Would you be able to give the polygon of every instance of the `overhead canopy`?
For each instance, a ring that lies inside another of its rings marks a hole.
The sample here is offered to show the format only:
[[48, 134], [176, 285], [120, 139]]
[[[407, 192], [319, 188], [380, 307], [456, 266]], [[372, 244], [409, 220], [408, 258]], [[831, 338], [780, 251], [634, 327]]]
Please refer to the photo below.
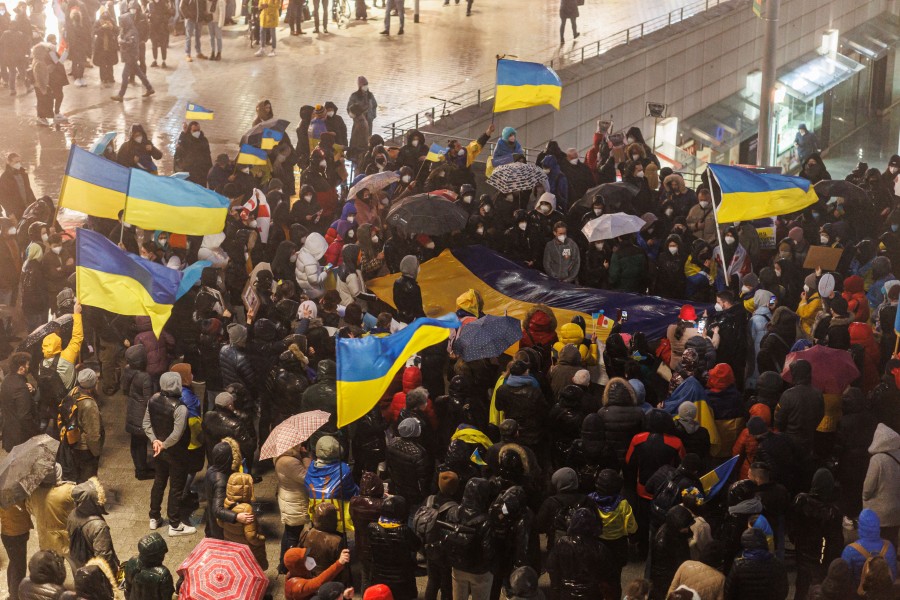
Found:
[[865, 23], [851, 30], [841, 37], [841, 43], [844, 49], [850, 49], [874, 61], [883, 58], [900, 40], [900, 17], [889, 13], [884, 13], [877, 19]]
[[804, 102], [808, 102], [830, 90], [851, 77], [856, 73], [864, 69], [863, 65], [841, 54], [825, 55], [810, 53], [788, 65], [785, 73], [778, 77], [778, 81], [785, 85], [790, 95]]
[[[422, 291], [425, 312], [429, 315], [439, 315], [456, 311], [456, 297], [471, 288], [479, 292], [484, 300], [484, 312], [493, 315], [508, 315], [522, 320], [535, 304], [545, 304], [554, 309], [559, 326], [572, 321], [573, 317], [580, 315], [590, 324], [592, 314], [604, 310], [607, 316], [616, 317], [619, 310], [627, 310], [629, 318], [622, 328], [626, 332], [643, 332], [651, 339], [663, 337], [667, 326], [675, 321], [683, 302], [656, 297], [582, 287], [557, 281], [535, 270], [525, 268], [482, 246], [470, 246], [442, 252], [439, 256], [421, 265], [417, 279]], [[393, 283], [401, 274], [394, 274], [373, 280], [366, 285], [382, 300], [393, 306]], [[706, 305], [698, 305], [701, 310]]]

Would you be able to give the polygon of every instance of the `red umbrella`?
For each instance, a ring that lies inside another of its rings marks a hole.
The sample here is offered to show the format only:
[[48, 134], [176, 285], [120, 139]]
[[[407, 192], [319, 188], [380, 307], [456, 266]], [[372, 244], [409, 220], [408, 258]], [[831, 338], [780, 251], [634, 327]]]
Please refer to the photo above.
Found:
[[806, 360], [812, 366], [812, 386], [823, 393], [832, 394], [842, 394], [848, 385], [859, 377], [860, 373], [848, 351], [830, 348], [822, 345], [814, 345], [813, 347], [805, 350], [791, 353], [786, 358], [782, 374], [782, 378], [788, 383], [792, 383], [792, 377], [789, 367], [795, 360]]
[[268, 586], [268, 579], [251, 552], [249, 546], [211, 538], [205, 538], [199, 542], [177, 570], [184, 580], [179, 596], [180, 600], [262, 600]]
[[273, 429], [261, 449], [259, 460], [263, 460], [280, 456], [293, 447], [307, 440], [332, 417], [327, 411], [314, 410], [291, 416]]

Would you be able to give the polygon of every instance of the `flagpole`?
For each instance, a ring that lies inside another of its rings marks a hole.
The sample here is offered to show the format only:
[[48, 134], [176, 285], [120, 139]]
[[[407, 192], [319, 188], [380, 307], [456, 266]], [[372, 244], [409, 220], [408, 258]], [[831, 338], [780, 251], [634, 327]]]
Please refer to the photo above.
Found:
[[[712, 213], [714, 217], [716, 234], [722, 259], [722, 267], [724, 271], [722, 275], [726, 288], [728, 287], [727, 268], [729, 268], [725, 264], [724, 247], [721, 234], [720, 225], [718, 221], [717, 214], [718, 206], [716, 206], [715, 198], [713, 194], [713, 187], [710, 183], [710, 193], [713, 203], [713, 208]], [[715, 180], [719, 188], [719, 193], [720, 197], [719, 204], [720, 206], [722, 201], [721, 192], [721, 185], [712, 169], [708, 169], [710, 173]]]
[[129, 196], [132, 168], [129, 168], [128, 184], [126, 190], [125, 198], [125, 202], [122, 211], [122, 216], [120, 222], [120, 238], [118, 243], [121, 245], [123, 243], [127, 205]]
[[507, 55], [496, 55], [495, 76], [495, 93], [493, 99], [491, 125], [494, 125], [495, 116], [496, 114], [495, 110], [496, 106], [497, 81], [497, 77], [499, 70], [499, 61]]

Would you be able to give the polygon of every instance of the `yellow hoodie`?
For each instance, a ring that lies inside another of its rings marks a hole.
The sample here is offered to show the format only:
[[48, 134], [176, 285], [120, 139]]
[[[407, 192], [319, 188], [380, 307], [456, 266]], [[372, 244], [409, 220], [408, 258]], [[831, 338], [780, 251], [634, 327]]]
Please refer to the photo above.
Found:
[[557, 355], [560, 353], [565, 345], [570, 344], [577, 347], [581, 356], [582, 366], [593, 366], [598, 364], [598, 350], [596, 344], [585, 345], [585, 337], [584, 333], [579, 325], [575, 323], [566, 323], [560, 328], [558, 333], [559, 341], [553, 345], [553, 349]]
[[76, 376], [75, 369], [84, 337], [82, 323], [82, 316], [79, 312], [73, 315], [73, 326], [71, 338], [69, 344], [63, 350], [60, 335], [53, 333], [48, 335], [42, 340], [43, 366], [50, 366], [56, 356], [61, 356], [57, 365], [57, 371], [68, 390], [74, 386]]

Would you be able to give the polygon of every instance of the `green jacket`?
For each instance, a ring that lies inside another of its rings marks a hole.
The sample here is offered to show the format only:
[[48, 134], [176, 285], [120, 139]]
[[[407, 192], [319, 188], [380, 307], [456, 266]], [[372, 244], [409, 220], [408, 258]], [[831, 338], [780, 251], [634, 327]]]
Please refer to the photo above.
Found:
[[646, 291], [647, 283], [647, 273], [648, 269], [646, 255], [639, 247], [632, 245], [623, 245], [611, 256], [609, 272], [609, 281], [611, 289], [637, 293], [642, 293]]
[[175, 590], [172, 576], [168, 569], [164, 566], [148, 567], [144, 565], [139, 557], [133, 557], [124, 565], [125, 577], [125, 595], [127, 600], [171, 600]]

